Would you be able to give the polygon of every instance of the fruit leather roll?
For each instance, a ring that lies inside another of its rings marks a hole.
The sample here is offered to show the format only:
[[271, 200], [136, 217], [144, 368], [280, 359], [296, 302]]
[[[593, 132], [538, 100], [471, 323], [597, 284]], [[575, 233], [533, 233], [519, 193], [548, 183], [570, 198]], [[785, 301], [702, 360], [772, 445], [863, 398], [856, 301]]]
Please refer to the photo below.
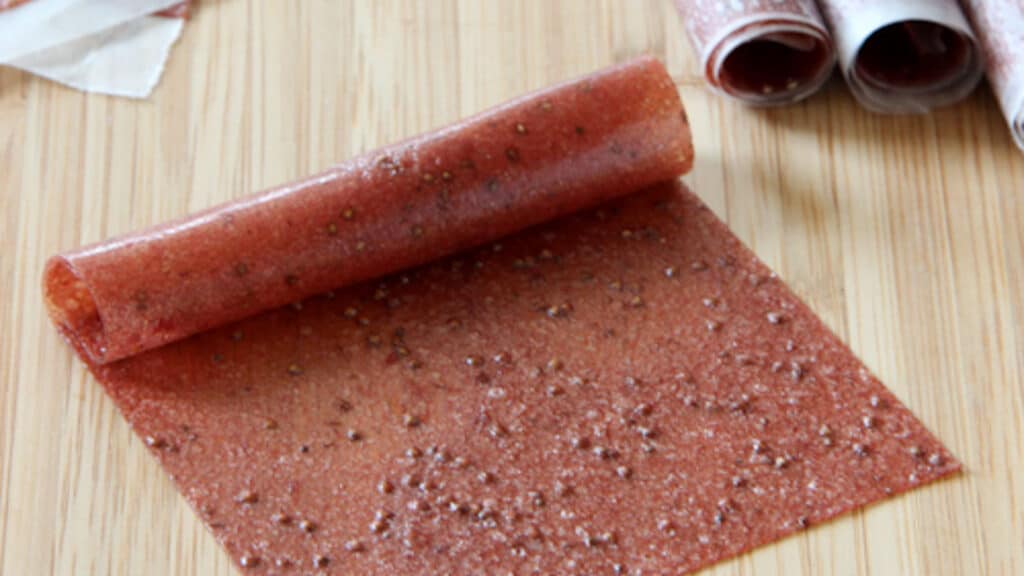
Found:
[[964, 8], [973, 23], [983, 51], [987, 76], [1009, 125], [1015, 142], [1024, 151], [1024, 3], [1017, 0], [963, 0]]
[[48, 262], [43, 281], [49, 314], [65, 336], [95, 365], [110, 362], [312, 295], [416, 265], [677, 176], [689, 170], [693, 154], [687, 122], [676, 89], [659, 61], [645, 58], [569, 83], [531, 94], [448, 127], [349, 160], [318, 175], [150, 229], [58, 255]]
[[976, 39], [958, 3], [954, 0], [909, 0], [897, 2], [882, 0], [818, 0], [836, 41], [840, 66], [854, 95], [863, 106], [874, 111], [893, 113], [923, 113], [935, 107], [951, 104], [969, 96], [982, 77], [982, 61]]
[[676, 6], [684, 20], [685, 27], [696, 50], [707, 82], [715, 91], [754, 105], [772, 105], [787, 104], [806, 98], [818, 90], [830, 76], [835, 60], [831, 39], [814, 0], [785, 0], [757, 3], [732, 2], [717, 0], [676, 0]]
[[94, 376], [215, 537], [245, 574], [633, 574], [683, 574], [956, 472], [960, 464], [807, 307], [676, 179], [693, 160], [689, 130], [675, 87], [659, 62], [642, 59], [520, 99], [445, 129], [355, 159], [317, 176], [150, 230], [55, 257], [46, 268], [44, 291], [54, 321], [86, 359]]

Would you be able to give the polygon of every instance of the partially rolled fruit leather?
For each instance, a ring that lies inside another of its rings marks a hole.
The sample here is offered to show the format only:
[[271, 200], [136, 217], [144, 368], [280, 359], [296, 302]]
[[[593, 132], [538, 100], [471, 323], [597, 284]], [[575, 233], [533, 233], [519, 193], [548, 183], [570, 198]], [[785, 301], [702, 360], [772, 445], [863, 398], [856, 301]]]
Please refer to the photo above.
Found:
[[245, 573], [309, 574], [621, 573], [691, 571], [959, 470], [957, 460], [749, 250], [677, 178], [691, 167], [693, 152], [688, 125], [675, 87], [659, 61], [644, 58], [531, 94], [454, 125], [353, 159], [325, 173], [137, 234], [56, 256], [47, 265], [43, 286], [51, 317], [214, 535]]

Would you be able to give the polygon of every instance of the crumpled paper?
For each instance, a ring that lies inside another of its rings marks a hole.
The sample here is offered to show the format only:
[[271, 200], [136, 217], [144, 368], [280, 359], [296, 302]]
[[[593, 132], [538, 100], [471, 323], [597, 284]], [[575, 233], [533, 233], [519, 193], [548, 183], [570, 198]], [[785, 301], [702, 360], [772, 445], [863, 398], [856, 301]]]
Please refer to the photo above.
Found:
[[147, 97], [160, 79], [170, 49], [179, 36], [184, 24], [184, 19], [160, 17], [152, 14], [180, 3], [182, 0], [32, 0], [0, 12], [0, 64], [21, 69], [83, 91], [138, 98]]

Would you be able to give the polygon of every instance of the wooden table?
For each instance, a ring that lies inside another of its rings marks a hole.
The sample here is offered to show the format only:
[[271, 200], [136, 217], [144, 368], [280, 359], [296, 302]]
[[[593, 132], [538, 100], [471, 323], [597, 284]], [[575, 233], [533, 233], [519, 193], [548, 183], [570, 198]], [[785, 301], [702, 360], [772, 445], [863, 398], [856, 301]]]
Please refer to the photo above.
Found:
[[1024, 574], [1024, 188], [1024, 155], [1015, 149], [988, 90], [928, 117], [883, 117], [860, 110], [839, 81], [805, 104], [778, 110], [751, 110], [708, 93], [670, 1], [356, 1], [204, 0], [174, 52], [162, 83], [146, 102], [86, 95], [5, 68], [0, 78], [0, 574], [232, 575], [231, 564], [45, 317], [38, 285], [44, 258], [57, 251], [157, 222], [324, 168], [355, 153], [443, 124], [525, 91], [649, 51], [665, 59], [690, 111], [699, 159], [688, 181], [753, 249], [776, 269], [965, 463], [966, 474], [817, 528], [710, 570], [714, 574], [911, 574]]

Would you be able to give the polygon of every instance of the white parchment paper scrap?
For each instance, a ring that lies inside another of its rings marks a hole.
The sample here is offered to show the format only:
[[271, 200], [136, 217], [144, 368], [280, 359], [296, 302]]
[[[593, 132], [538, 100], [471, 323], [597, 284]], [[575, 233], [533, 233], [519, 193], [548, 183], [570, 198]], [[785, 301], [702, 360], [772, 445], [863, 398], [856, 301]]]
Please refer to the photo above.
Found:
[[0, 13], [0, 65], [12, 66], [84, 91], [139, 98], [148, 96], [160, 78], [171, 47], [179, 36], [184, 24], [183, 19], [158, 17], [151, 14], [177, 4], [181, 0], [34, 0]]

